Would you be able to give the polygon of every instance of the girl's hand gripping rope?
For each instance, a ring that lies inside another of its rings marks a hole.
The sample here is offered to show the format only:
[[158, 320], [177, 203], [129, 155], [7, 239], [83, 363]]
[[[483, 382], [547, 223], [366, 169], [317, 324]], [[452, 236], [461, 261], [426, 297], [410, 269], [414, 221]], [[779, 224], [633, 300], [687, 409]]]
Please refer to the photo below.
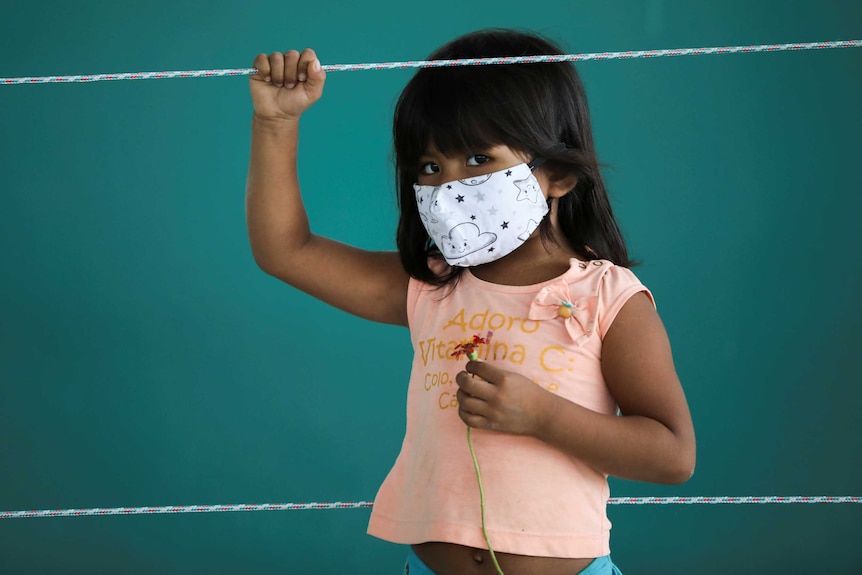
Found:
[[282, 120], [295, 121], [313, 104], [321, 97], [326, 76], [314, 51], [306, 48], [302, 53], [293, 50], [283, 53], [276, 52], [270, 55], [259, 54], [254, 61], [254, 66], [259, 72], [250, 77], [250, 89], [256, 117], [267, 120]]

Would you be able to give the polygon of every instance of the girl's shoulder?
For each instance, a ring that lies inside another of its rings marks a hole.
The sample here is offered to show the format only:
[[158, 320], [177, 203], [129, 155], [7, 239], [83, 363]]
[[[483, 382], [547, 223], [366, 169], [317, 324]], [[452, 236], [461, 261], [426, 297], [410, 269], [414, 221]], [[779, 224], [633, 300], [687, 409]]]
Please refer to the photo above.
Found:
[[571, 285], [579, 285], [586, 289], [594, 289], [620, 287], [635, 284], [642, 284], [636, 274], [628, 268], [616, 264], [609, 260], [600, 259], [590, 260], [582, 260], [571, 257], [569, 270], [559, 279]]
[[569, 271], [563, 277], [573, 300], [579, 300], [581, 304], [593, 309], [595, 313], [595, 323], [603, 339], [616, 316], [628, 300], [637, 293], [644, 292], [654, 306], [655, 302], [651, 292], [630, 269], [601, 259], [587, 261], [572, 259]]

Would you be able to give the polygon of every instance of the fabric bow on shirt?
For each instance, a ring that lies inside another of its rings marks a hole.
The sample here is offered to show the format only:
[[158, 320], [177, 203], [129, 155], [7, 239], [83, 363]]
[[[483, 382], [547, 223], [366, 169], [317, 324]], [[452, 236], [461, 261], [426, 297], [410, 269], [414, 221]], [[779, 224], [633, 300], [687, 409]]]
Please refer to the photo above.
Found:
[[528, 317], [532, 320], [552, 320], [564, 322], [566, 328], [573, 341], [578, 345], [582, 344], [592, 333], [595, 328], [595, 321], [597, 309], [598, 297], [594, 295], [577, 297], [573, 300], [569, 293], [569, 285], [563, 280], [544, 286], [531, 303]]

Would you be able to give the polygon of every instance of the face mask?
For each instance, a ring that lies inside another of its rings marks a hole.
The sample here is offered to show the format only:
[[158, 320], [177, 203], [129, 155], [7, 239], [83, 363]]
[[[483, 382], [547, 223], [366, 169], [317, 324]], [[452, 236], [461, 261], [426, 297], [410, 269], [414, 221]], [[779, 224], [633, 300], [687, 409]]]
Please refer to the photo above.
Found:
[[531, 165], [521, 164], [493, 173], [450, 182], [438, 186], [414, 185], [420, 217], [429, 235], [450, 265], [466, 267], [492, 262], [509, 254], [525, 242], [536, 229], [548, 211], [548, 204], [531, 169], [540, 163], [535, 161]]

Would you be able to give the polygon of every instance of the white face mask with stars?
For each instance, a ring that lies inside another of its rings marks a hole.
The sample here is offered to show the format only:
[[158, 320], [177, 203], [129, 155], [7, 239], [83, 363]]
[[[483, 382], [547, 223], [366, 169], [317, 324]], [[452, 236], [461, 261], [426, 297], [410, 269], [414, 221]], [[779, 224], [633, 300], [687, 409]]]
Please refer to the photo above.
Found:
[[428, 233], [448, 263], [453, 266], [468, 267], [491, 262], [510, 254], [528, 239], [548, 212], [548, 206], [538, 182], [532, 172], [533, 166], [524, 163], [497, 172], [433, 186], [415, 184], [414, 188], [420, 217]]

